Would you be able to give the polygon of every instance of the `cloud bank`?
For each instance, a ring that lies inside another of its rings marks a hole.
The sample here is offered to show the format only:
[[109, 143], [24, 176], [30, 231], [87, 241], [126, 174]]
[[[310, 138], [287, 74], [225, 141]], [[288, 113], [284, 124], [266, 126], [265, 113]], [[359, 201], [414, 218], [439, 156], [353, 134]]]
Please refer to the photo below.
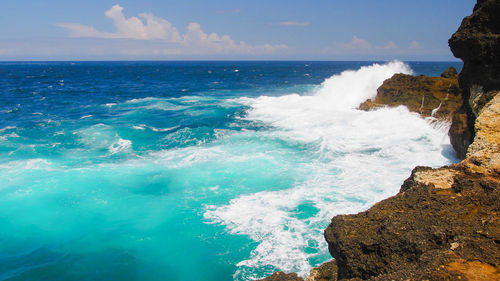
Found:
[[[167, 44], [162, 52], [166, 54], [184, 53], [191, 53], [195, 54], [228, 52], [253, 54], [272, 53], [288, 49], [288, 46], [284, 44], [276, 45], [269, 44], [257, 45], [250, 45], [243, 41], [236, 42], [229, 35], [220, 35], [216, 33], [206, 33], [197, 22], [189, 23], [184, 34], [182, 34], [167, 20], [163, 18], [155, 16], [151, 13], [142, 13], [137, 16], [126, 18], [123, 12], [123, 7], [119, 5], [115, 5], [105, 12], [105, 16], [113, 21], [116, 31], [114, 32], [105, 32], [97, 30], [93, 26], [89, 26], [77, 23], [62, 23], [56, 25], [67, 30], [70, 36], [76, 38], [126, 39], [132, 40], [153, 41], [160, 41]], [[158, 52], [158, 47], [155, 47], [155, 52]], [[127, 50], [131, 53], [135, 50]]]

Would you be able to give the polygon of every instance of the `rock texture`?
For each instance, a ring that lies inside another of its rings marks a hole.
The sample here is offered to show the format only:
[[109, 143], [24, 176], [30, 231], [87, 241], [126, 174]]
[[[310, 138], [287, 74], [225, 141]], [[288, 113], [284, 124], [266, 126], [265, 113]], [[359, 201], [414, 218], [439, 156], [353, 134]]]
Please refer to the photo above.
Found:
[[416, 167], [397, 195], [380, 202], [367, 211], [354, 215], [335, 216], [325, 233], [330, 252], [336, 260], [338, 267], [338, 279], [385, 280], [500, 280], [500, 108], [499, 59], [500, 1], [479, 0], [472, 15], [464, 19], [460, 27], [450, 40], [450, 45], [454, 54], [464, 60], [464, 67], [458, 78], [464, 100], [459, 109], [453, 116], [450, 138], [457, 152], [465, 158], [461, 163], [437, 169], [426, 167]]
[[[425, 167], [416, 167], [409, 178], [404, 182], [398, 194], [376, 204], [367, 211], [353, 215], [342, 215], [334, 217], [325, 232], [329, 250], [335, 261], [324, 264], [311, 271], [310, 278], [325, 278], [307, 280], [500, 280], [500, 58], [499, 39], [500, 23], [500, 0], [478, 0], [472, 15], [464, 19], [460, 27], [450, 40], [450, 46], [455, 56], [464, 60], [464, 66], [459, 78], [463, 101], [458, 111], [453, 114], [450, 138], [455, 148], [465, 159], [460, 163], [436, 169]], [[392, 85], [409, 88], [413, 86], [403, 84], [418, 78], [399, 75], [392, 78], [383, 91], [398, 93], [394, 96], [399, 99], [399, 92], [391, 90]], [[329, 266], [336, 269], [326, 274], [321, 273]], [[378, 107], [377, 97], [373, 102]], [[271, 279], [276, 280], [295, 280], [291, 279]], [[367, 105], [369, 110], [375, 106]], [[424, 116], [429, 113], [422, 110]]]
[[453, 70], [456, 74], [455, 68], [449, 68], [440, 76], [448, 76], [445, 78], [441, 77], [415, 76], [403, 74], [395, 74], [392, 78], [385, 80], [383, 84], [378, 88], [376, 97], [363, 102], [358, 108], [362, 110], [372, 110], [380, 107], [387, 106], [393, 107], [403, 105], [407, 107], [410, 111], [419, 113], [424, 117], [432, 116], [442, 120], [451, 121], [452, 115], [462, 104], [462, 98], [458, 83], [456, 76], [452, 76]]
[[[454, 118], [450, 131], [450, 138], [453, 146], [460, 156], [464, 157], [468, 147], [472, 142], [474, 135], [474, 121], [477, 114], [477, 110], [474, 115], [472, 103], [479, 104], [481, 108], [492, 96], [491, 92], [500, 88], [500, 1], [496, 0], [479, 0], [474, 8], [472, 15], [464, 18], [456, 33], [453, 34], [449, 41], [449, 45], [451, 50], [455, 56], [463, 60], [464, 65], [459, 77], [460, 86], [463, 91], [464, 99], [464, 104]], [[478, 94], [482, 94], [482, 100], [477, 99]]]
[[399, 194], [376, 204], [367, 211], [354, 215], [343, 215], [334, 217], [325, 232], [330, 252], [337, 262], [339, 280], [357, 278], [364, 280], [493, 280], [500, 280], [500, 91], [484, 106], [478, 109], [478, 115], [475, 125], [475, 138], [468, 151], [466, 159], [458, 164], [437, 169], [425, 167], [416, 167], [402, 186]]
[[[354, 215], [335, 216], [325, 233], [330, 252], [338, 264], [338, 279], [359, 278], [363, 280], [457, 280], [500, 280], [500, 222], [499, 218], [500, 206], [500, 170], [478, 163], [464, 162], [453, 166], [436, 169], [425, 167], [417, 167], [403, 185], [399, 194], [376, 204], [370, 210]], [[471, 270], [481, 271], [482, 277], [476, 276]]]
[[[332, 260], [321, 265], [311, 270], [309, 275], [305, 281], [337, 281], [338, 271], [337, 273], [338, 268], [335, 260]], [[264, 279], [261, 279], [261, 281], [304, 281], [304, 279], [298, 276], [294, 273], [285, 274], [287, 273], [281, 272], [276, 272], [270, 276]]]
[[444, 71], [441, 75], [441, 77], [446, 78], [455, 78], [459, 75], [458, 74], [457, 70], [453, 67], [450, 67]]
[[263, 281], [304, 281], [304, 279], [300, 277], [295, 273], [291, 273], [287, 274], [283, 272], [279, 271], [281, 272], [276, 272], [274, 273], [270, 276], [260, 280]]

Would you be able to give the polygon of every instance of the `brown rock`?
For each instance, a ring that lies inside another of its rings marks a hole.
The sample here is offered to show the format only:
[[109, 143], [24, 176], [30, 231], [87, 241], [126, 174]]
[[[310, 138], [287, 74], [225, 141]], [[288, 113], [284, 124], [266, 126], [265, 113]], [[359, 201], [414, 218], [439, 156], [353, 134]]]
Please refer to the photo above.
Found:
[[[454, 55], [464, 60], [464, 66], [459, 76], [459, 83], [462, 89], [463, 101], [453, 120], [450, 132], [451, 141], [458, 153], [467, 157], [461, 163], [437, 169], [426, 167], [416, 167], [409, 178], [404, 182], [398, 194], [376, 204], [367, 211], [353, 215], [342, 215], [334, 217], [325, 232], [329, 250], [336, 262], [338, 280], [500, 280], [500, 95], [500, 8], [500, 0], [478, 0], [472, 15], [464, 19], [459, 29], [452, 37], [449, 43]], [[424, 94], [418, 96], [407, 94], [417, 79], [411, 76], [395, 75], [379, 92], [376, 98], [363, 103], [360, 108], [368, 110], [381, 106], [392, 106], [408, 101], [410, 110], [426, 115], [429, 111], [425, 106], [425, 98], [432, 99]], [[429, 86], [426, 79], [421, 78], [419, 87]], [[416, 108], [419, 99], [424, 98], [424, 106]], [[318, 272], [329, 265], [323, 265], [317, 268]]]
[[444, 71], [440, 76], [444, 78], [455, 78], [459, 75], [458, 74], [457, 70], [453, 67], [450, 67]]
[[[454, 118], [451, 126], [450, 133], [451, 143], [460, 156], [464, 156], [468, 146], [471, 144], [474, 137], [474, 122], [475, 116], [470, 104], [477, 100], [476, 104], [480, 107], [488, 102], [492, 95], [487, 95], [482, 98], [477, 99], [481, 94], [500, 89], [500, 16], [500, 1], [496, 0], [479, 0], [474, 8], [472, 15], [464, 18], [461, 25], [449, 40], [449, 46], [455, 57], [463, 59], [464, 64], [458, 79], [464, 96], [464, 103], [460, 110], [460, 114], [466, 114], [467, 117]], [[476, 112], [480, 108], [476, 108]]]
[[337, 281], [338, 269], [335, 259], [331, 261], [327, 262], [311, 270], [309, 275], [306, 279], [306, 281]]
[[359, 105], [359, 109], [364, 110], [370, 110], [385, 106], [393, 107], [403, 105], [407, 107], [410, 111], [419, 113], [424, 117], [434, 116], [438, 119], [445, 120], [451, 120], [452, 113], [456, 111], [462, 103], [462, 99], [456, 78], [429, 77], [424, 75], [416, 76], [401, 74], [395, 74], [392, 78], [385, 80], [383, 84], [377, 89], [377, 95], [374, 99], [368, 100]]
[[499, 280], [500, 266], [500, 92], [480, 110], [475, 126], [477, 134], [465, 160], [458, 164], [437, 169], [425, 167], [416, 167], [402, 186], [399, 194], [376, 204], [367, 211], [354, 215], [343, 215], [334, 217], [325, 232], [330, 252], [337, 262], [339, 279], [359, 278], [363, 280], [460, 280]]
[[291, 273], [287, 274], [281, 271], [273, 273], [271, 276], [260, 280], [261, 281], [304, 281], [304, 279], [300, 277], [295, 273]]
[[461, 159], [465, 158], [466, 153], [469, 146], [474, 136], [473, 124], [475, 117], [470, 113], [470, 109], [467, 105], [463, 105], [452, 115], [452, 122], [448, 134], [450, 138], [451, 143], [456, 152], [457, 156]]

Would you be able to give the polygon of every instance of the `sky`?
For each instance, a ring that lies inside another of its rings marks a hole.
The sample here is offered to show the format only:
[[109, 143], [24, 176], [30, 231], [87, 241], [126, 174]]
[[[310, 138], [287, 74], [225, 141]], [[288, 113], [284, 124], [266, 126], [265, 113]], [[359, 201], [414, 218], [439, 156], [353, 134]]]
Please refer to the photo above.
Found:
[[475, 0], [422, 0], [418, 1], [394, 0], [245, 0], [222, 0], [218, 1], [198, 0], [171, 1], [167, 0], [43, 0], [0, 0], [0, 61], [65, 60], [359, 60], [452, 61], [456, 60], [449, 49], [447, 41], [460, 25], [463, 17], [471, 14]]

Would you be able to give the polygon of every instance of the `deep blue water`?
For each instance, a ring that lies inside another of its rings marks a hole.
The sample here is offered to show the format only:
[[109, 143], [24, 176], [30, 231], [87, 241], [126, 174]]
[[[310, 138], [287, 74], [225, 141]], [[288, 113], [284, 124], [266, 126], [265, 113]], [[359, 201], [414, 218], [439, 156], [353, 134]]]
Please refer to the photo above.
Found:
[[303, 275], [313, 266], [330, 259], [322, 233], [332, 215], [360, 211], [397, 192], [401, 183], [415, 165], [441, 166], [455, 161], [446, 136], [446, 124], [436, 125], [401, 108], [364, 112], [352, 109], [361, 101], [373, 95], [382, 81], [398, 71], [437, 76], [449, 66], [461, 67], [461, 63], [439, 62], [380, 63], [370, 62], [295, 62], [0, 62], [0, 280], [248, 280], [266, 275], [276, 270], [296, 271]]

